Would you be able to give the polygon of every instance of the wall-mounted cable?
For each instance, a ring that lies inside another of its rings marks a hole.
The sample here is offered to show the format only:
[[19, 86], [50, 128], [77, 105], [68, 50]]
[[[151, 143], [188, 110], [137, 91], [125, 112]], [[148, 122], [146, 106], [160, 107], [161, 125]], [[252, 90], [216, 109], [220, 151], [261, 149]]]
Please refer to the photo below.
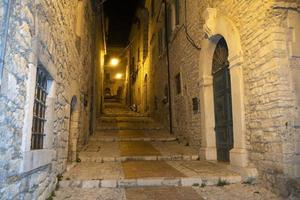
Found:
[[184, 5], [185, 9], [185, 19], [184, 26], [186, 37], [186, 38], [193, 47], [198, 50], [201, 50], [201, 47], [199, 47], [191, 36], [188, 31], [187, 18], [187, 0], [185, 0], [185, 7]]

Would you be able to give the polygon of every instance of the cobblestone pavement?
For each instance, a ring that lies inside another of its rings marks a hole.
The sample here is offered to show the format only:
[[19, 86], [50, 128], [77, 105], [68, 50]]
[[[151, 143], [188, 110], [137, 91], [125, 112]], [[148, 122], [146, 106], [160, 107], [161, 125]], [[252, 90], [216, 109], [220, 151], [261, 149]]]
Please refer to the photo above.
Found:
[[[63, 180], [59, 182], [59, 190], [55, 192], [55, 200], [68, 199], [124, 200], [199, 200], [208, 199], [237, 200], [241, 199], [250, 200], [279, 199], [273, 194], [257, 185], [243, 185], [241, 176], [230, 169], [228, 164], [222, 163], [199, 160], [199, 153], [197, 149], [193, 147], [180, 144], [176, 138], [146, 116], [142, 116], [127, 109], [123, 106], [115, 103], [106, 104], [106, 108], [105, 115], [98, 119], [98, 123], [97, 132], [79, 154], [79, 159], [82, 161], [77, 163], [65, 173], [63, 175]], [[222, 187], [217, 187], [220, 183], [227, 184], [233, 184]]]

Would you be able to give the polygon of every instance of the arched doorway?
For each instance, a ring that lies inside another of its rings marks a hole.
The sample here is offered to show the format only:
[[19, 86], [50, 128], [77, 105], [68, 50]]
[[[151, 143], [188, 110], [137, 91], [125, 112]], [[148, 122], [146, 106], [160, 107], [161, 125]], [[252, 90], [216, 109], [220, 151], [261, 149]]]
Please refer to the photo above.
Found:
[[76, 161], [77, 153], [77, 148], [78, 130], [78, 120], [79, 115], [77, 107], [77, 97], [75, 96], [73, 96], [70, 105], [70, 112], [69, 129], [68, 148], [68, 162], [74, 162]]
[[230, 161], [230, 156], [229, 152], [233, 147], [233, 129], [232, 112], [231, 89], [230, 74], [228, 58], [228, 49], [227, 44], [224, 38], [222, 38], [218, 41], [213, 57], [212, 73], [213, 79], [214, 101], [215, 123], [216, 144], [217, 152], [217, 160], [222, 161]]
[[200, 90], [201, 121], [201, 143], [200, 156], [207, 160], [218, 160], [217, 152], [216, 125], [215, 111], [214, 94], [213, 59], [216, 51], [216, 47], [223, 37], [226, 42], [228, 55], [229, 69], [230, 79], [227, 80], [231, 83], [232, 119], [233, 147], [229, 152], [230, 164], [235, 167], [248, 167], [248, 153], [246, 143], [246, 128], [245, 113], [244, 90], [243, 65], [244, 65], [243, 54], [240, 37], [238, 29], [232, 21], [220, 11], [215, 8], [207, 8], [203, 15], [205, 22], [203, 29], [207, 37], [201, 40], [201, 49], [199, 58]]
[[148, 110], [148, 77], [146, 73], [144, 80], [144, 100], [143, 98], [144, 102], [144, 112], [147, 112]]

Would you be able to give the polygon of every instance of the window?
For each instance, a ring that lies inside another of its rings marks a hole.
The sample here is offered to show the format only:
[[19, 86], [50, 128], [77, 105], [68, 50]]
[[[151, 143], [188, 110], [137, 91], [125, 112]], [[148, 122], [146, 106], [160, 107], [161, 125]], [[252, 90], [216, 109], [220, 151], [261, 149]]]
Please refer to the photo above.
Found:
[[167, 32], [168, 40], [170, 41], [172, 34], [173, 30], [172, 23], [172, 16], [173, 12], [171, 6], [169, 6], [167, 10]]
[[176, 20], [176, 25], [179, 25], [180, 23], [180, 0], [175, 0], [175, 15], [176, 19], [175, 22]]
[[153, 18], [155, 15], [155, 0], [152, 0], [151, 3], [151, 17]]
[[47, 107], [46, 105], [46, 101], [48, 93], [48, 88], [50, 77], [48, 73], [45, 69], [39, 66], [37, 69], [36, 78], [35, 96], [34, 98], [33, 119], [32, 128], [31, 149], [35, 150], [36, 149], [43, 149], [44, 138], [45, 134], [44, 133], [44, 129], [46, 121], [45, 116]]
[[181, 92], [181, 77], [179, 72], [175, 77], [176, 86], [176, 90], [177, 94], [180, 94]]

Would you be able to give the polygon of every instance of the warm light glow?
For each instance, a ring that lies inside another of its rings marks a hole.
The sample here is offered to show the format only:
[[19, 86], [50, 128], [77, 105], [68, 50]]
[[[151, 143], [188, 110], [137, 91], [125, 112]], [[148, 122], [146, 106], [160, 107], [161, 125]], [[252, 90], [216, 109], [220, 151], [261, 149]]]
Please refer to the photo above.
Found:
[[115, 79], [122, 79], [123, 75], [122, 73], [117, 73], [115, 77]]
[[115, 58], [112, 58], [110, 62], [111, 65], [113, 66], [117, 66], [119, 63], [120, 62], [119, 59]]

